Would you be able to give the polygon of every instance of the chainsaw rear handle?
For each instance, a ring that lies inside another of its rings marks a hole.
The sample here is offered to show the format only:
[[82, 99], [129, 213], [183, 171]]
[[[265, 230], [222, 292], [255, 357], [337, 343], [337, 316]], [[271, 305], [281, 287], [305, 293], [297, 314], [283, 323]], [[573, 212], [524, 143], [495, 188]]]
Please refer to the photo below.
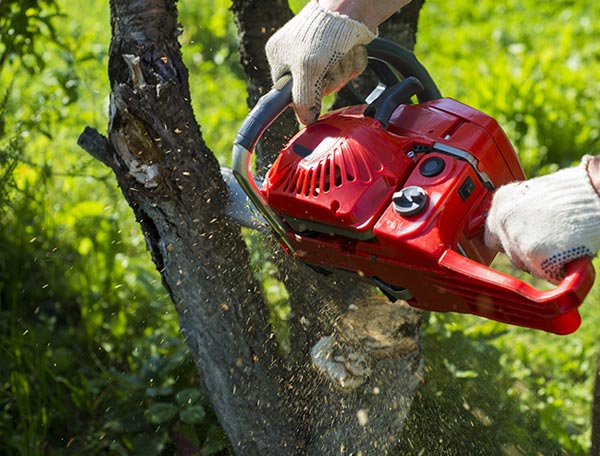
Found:
[[[466, 257], [449, 248], [439, 258], [438, 265], [458, 274], [450, 276], [446, 279], [445, 287], [476, 303], [477, 310], [476, 314], [482, 315], [491, 314], [498, 311], [497, 301], [502, 302], [502, 311], [506, 317], [506, 321], [520, 325], [534, 314], [537, 318], [541, 313], [549, 327], [541, 328], [557, 334], [570, 334], [579, 327], [580, 319], [577, 309], [593, 285], [595, 277], [594, 265], [589, 257], [578, 258], [567, 265], [566, 275], [556, 287], [545, 291], [539, 290], [521, 280], [488, 267]], [[485, 300], [481, 300], [480, 296], [486, 296]]]

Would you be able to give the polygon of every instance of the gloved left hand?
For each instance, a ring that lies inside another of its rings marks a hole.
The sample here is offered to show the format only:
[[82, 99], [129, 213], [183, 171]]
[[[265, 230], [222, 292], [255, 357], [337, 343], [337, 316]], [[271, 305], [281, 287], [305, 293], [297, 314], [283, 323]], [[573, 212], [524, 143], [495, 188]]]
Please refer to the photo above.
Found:
[[367, 64], [367, 54], [365, 46], [376, 37], [376, 32], [371, 31], [366, 25], [349, 17], [325, 9], [318, 5], [317, 0], [311, 0], [309, 4], [272, 36], [266, 44], [266, 52], [271, 71], [272, 79], [274, 83], [287, 73], [291, 73], [293, 82], [292, 95], [298, 119], [304, 124], [314, 123], [320, 115], [322, 97], [337, 90], [364, 70]]

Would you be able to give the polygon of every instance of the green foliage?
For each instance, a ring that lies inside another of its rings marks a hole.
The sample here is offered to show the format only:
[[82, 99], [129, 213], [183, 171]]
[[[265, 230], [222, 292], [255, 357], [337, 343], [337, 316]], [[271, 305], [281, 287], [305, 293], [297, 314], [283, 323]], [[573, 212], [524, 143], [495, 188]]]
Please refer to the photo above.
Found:
[[[445, 314], [430, 314], [423, 332], [425, 360], [425, 383], [419, 393], [407, 422], [407, 433], [403, 444], [407, 454], [573, 454], [584, 455], [589, 447], [590, 429], [590, 398], [598, 344], [586, 326], [570, 337], [562, 337], [509, 326], [468, 316]], [[592, 315], [588, 324], [597, 325]]]
[[49, 38], [56, 42], [57, 38], [53, 20], [58, 14], [58, 6], [55, 0], [5, 0], [0, 3], [0, 69], [6, 63], [18, 60], [21, 65], [32, 74], [44, 66], [45, 62], [42, 56], [44, 49], [44, 41]]
[[521, 398], [507, 393], [513, 385], [513, 380], [504, 368], [503, 359], [507, 355], [492, 342], [507, 334], [507, 329], [502, 324], [469, 321], [472, 325], [461, 324], [463, 319], [450, 315], [440, 315], [432, 314], [422, 333], [425, 358], [424, 386], [419, 391], [407, 421], [401, 454], [487, 455], [546, 454], [560, 454], [563, 447], [553, 434], [541, 429], [539, 414], [534, 411], [523, 411]]
[[[583, 154], [598, 149], [600, 134], [600, 119], [597, 113], [597, 100], [600, 94], [599, 63], [597, 58], [599, 47], [594, 18], [600, 14], [600, 9], [597, 3], [563, 1], [553, 2], [533, 2], [484, 0], [474, 5], [467, 2], [427, 2], [421, 17], [416, 52], [437, 81], [443, 94], [460, 100], [486, 112], [496, 118], [505, 129], [518, 152], [528, 176], [553, 170], [560, 166], [569, 165]], [[526, 26], [511, 26], [511, 24], [526, 24]]]
[[300, 11], [302, 7], [306, 5], [309, 2], [306, 0], [290, 0], [289, 3], [290, 7], [294, 13], [296, 13]]
[[192, 103], [198, 121], [202, 128], [204, 138], [207, 144], [213, 151], [221, 163], [226, 164], [230, 159], [233, 140], [239, 124], [248, 110], [246, 87], [241, 66], [238, 61], [237, 44], [237, 33], [228, 1], [197, 0], [193, 2], [181, 2], [180, 7], [180, 17], [183, 24], [183, 33], [180, 39], [185, 63], [189, 70]]

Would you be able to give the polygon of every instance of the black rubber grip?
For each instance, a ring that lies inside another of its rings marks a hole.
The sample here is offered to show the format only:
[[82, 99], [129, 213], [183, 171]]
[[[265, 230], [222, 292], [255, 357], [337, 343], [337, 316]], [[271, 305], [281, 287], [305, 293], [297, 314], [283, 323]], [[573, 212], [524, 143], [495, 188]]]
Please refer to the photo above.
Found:
[[259, 99], [257, 103], [244, 120], [240, 127], [234, 140], [234, 143], [243, 147], [251, 153], [265, 130], [270, 126], [273, 122], [292, 102], [292, 81], [291, 76], [286, 75], [277, 82], [270, 91]]
[[367, 49], [369, 58], [383, 61], [399, 72], [404, 78], [415, 77], [422, 83], [424, 90], [417, 95], [418, 101], [423, 102], [441, 98], [442, 96], [438, 88], [427, 70], [417, 59], [413, 52], [394, 42], [381, 38], [377, 38], [367, 45]]
[[[411, 76], [407, 78], [387, 89], [379, 96], [383, 103], [377, 108], [373, 117], [386, 129], [388, 128], [388, 124], [391, 117], [396, 108], [401, 104], [409, 103], [412, 96], [417, 95], [423, 92], [424, 88], [421, 82], [416, 78]], [[366, 111], [364, 115], [368, 115]]]

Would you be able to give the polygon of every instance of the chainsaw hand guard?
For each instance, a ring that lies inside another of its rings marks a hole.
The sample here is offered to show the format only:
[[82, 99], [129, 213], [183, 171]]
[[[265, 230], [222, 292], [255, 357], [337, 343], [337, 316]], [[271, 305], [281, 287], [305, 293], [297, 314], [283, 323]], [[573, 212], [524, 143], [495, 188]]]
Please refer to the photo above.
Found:
[[[241, 126], [234, 143], [233, 172], [241, 186], [269, 224], [287, 253], [319, 270], [347, 272], [378, 287], [391, 299], [406, 299], [413, 306], [432, 311], [468, 313], [510, 324], [538, 329], [558, 334], [569, 334], [580, 326], [578, 308], [594, 282], [594, 270], [589, 258], [578, 259], [569, 266], [567, 275], [555, 289], [541, 291], [516, 278], [488, 267], [497, 252], [486, 247], [483, 238], [484, 223], [494, 189], [506, 183], [526, 179], [513, 147], [496, 121], [483, 113], [449, 98], [442, 98], [432, 79], [412, 53], [391, 42], [377, 39], [368, 47], [370, 62], [381, 83], [365, 104], [348, 107], [322, 116], [320, 120], [297, 133], [283, 149], [259, 189], [252, 174], [251, 155], [263, 132], [291, 104], [291, 80], [282, 80], [256, 104]], [[414, 95], [419, 102], [414, 104], [409, 101]]]

